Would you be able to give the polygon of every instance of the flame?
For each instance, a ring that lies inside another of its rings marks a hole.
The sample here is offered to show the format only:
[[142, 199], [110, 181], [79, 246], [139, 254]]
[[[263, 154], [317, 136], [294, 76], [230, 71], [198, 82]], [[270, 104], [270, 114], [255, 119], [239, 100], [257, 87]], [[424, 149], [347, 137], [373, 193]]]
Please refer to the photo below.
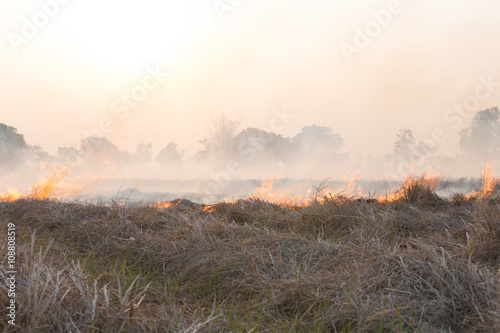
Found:
[[153, 206], [154, 208], [161, 209], [167, 209], [169, 208], [178, 206], [183, 201], [182, 196], [181, 198], [171, 201], [159, 201], [155, 204]]
[[360, 179], [360, 170], [354, 172], [351, 176], [348, 174], [344, 175], [343, 179], [347, 183], [339, 188], [331, 190], [327, 188], [321, 190], [321, 197], [317, 199], [321, 202], [327, 199], [330, 200], [342, 196], [364, 196], [364, 191], [361, 184], [357, 184]]
[[387, 203], [396, 201], [402, 198], [404, 193], [404, 188], [406, 188], [411, 185], [414, 180], [411, 175], [408, 175], [403, 182], [403, 183], [400, 188], [400, 189], [395, 192], [390, 193], [385, 196], [386, 197], [381, 197], [377, 199], [380, 203]]
[[[263, 180], [261, 186], [254, 188], [253, 194], [260, 199], [279, 205], [284, 208], [293, 208], [306, 206], [312, 202], [311, 195], [314, 189], [310, 189], [306, 191], [305, 195], [301, 194], [301, 187], [279, 190], [275, 190], [274, 185], [277, 179], [271, 179], [267, 180]], [[356, 195], [363, 195], [363, 188], [358, 182], [360, 178], [360, 172], [356, 171], [351, 175], [348, 174], [344, 176], [346, 184], [335, 190], [321, 189], [322, 196], [316, 199], [321, 201], [328, 197], [332, 198], [341, 194]]]
[[207, 212], [214, 212], [215, 210], [215, 205], [204, 205], [200, 207], [201, 210]]
[[393, 202], [399, 200], [404, 197], [406, 189], [410, 188], [413, 186], [419, 186], [427, 188], [434, 191], [440, 180], [440, 176], [431, 169], [427, 169], [421, 177], [415, 177], [409, 174], [405, 179], [399, 189], [396, 191], [388, 194], [384, 197], [380, 197], [376, 200], [381, 203], [386, 203]]
[[22, 194], [18, 191], [9, 187], [7, 187], [4, 193], [0, 195], [0, 201], [11, 202], [20, 199], [38, 199], [57, 198], [70, 197], [82, 191], [86, 187], [77, 185], [76, 182], [69, 180], [69, 172], [68, 168], [63, 168], [59, 167], [52, 170], [48, 178], [42, 178], [35, 184], [30, 187], [28, 194]]
[[498, 179], [496, 174], [492, 170], [492, 165], [490, 162], [486, 162], [483, 169], [482, 173], [481, 190], [477, 191], [472, 190], [467, 196], [466, 194], [466, 199], [470, 199], [475, 198], [481, 200], [489, 198], [494, 192], [498, 183], [500, 183], [500, 179]]
[[276, 204], [284, 208], [292, 208], [298, 206], [303, 206], [307, 204], [309, 195], [312, 190], [308, 190], [305, 197], [299, 193], [300, 188], [294, 189], [297, 194], [292, 194], [292, 189], [288, 190], [284, 189], [280, 191], [274, 189], [274, 184], [276, 183], [276, 179], [270, 179], [266, 180], [263, 180], [261, 186], [254, 188], [253, 194], [260, 199], [268, 202]]
[[352, 193], [357, 192], [355, 193], [361, 195], [363, 194], [363, 190], [361, 184], [359, 184], [356, 189], [356, 183], [360, 178], [360, 173], [361, 172], [357, 171], [350, 177], [347, 176], [349, 175], [344, 176], [344, 179], [347, 183], [347, 191], [348, 193]]
[[22, 196], [18, 191], [9, 187], [7, 187], [4, 193], [0, 195], [0, 201], [11, 202], [15, 201], [21, 198]]
[[346, 185], [341, 186], [340, 189], [334, 191], [333, 193], [329, 192], [329, 194], [334, 195], [345, 194], [354, 196], [357, 195], [362, 196], [364, 193], [363, 189], [361, 185], [356, 183], [360, 180], [360, 171], [358, 170], [351, 175], [347, 174], [343, 177], [346, 183]]

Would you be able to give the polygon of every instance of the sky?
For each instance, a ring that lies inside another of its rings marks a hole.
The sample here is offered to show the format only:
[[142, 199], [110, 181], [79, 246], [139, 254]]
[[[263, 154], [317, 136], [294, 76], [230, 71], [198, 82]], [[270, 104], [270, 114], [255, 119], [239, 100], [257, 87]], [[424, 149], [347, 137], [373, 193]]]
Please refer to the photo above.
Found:
[[419, 140], [430, 139], [437, 130], [445, 138], [437, 144], [439, 153], [453, 155], [458, 152], [458, 131], [468, 126], [476, 111], [500, 105], [500, 21], [498, 17], [500, 3], [492, 0], [416, 1], [252, 0], [133, 1], [61, 0], [0, 1], [0, 122], [17, 128], [29, 144], [39, 144], [50, 153], [56, 153], [58, 146], [77, 146], [86, 135], [101, 134], [122, 148], [132, 152], [139, 143], [152, 142], [154, 154], [173, 140], [190, 155], [203, 148], [198, 141], [208, 135], [211, 119], [222, 113], [233, 119], [241, 119], [241, 129], [249, 127], [268, 128], [277, 109], [295, 116], [278, 134], [293, 136], [305, 126], [315, 124], [330, 127], [345, 140], [344, 151], [354, 155], [385, 154], [391, 151], [399, 128], [411, 128]]

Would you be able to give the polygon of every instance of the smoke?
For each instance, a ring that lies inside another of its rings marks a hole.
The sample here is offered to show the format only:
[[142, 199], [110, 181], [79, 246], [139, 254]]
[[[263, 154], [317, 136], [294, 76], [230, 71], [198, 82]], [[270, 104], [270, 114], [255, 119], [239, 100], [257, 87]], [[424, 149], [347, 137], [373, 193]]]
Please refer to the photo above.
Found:
[[[71, 176], [89, 184], [85, 195], [94, 197], [118, 195], [137, 200], [170, 199], [183, 195], [202, 202], [251, 194], [260, 179], [281, 179], [280, 186], [294, 186], [304, 192], [328, 177], [332, 185], [338, 186], [355, 171], [361, 176], [365, 192], [387, 193], [388, 186], [410, 174], [419, 174], [431, 171], [443, 176], [472, 177], [480, 174], [466, 172], [475, 165], [479, 171], [478, 158], [485, 156], [490, 162], [497, 163], [500, 150], [500, 113], [497, 106], [477, 112], [467, 127], [460, 132], [461, 151], [452, 157], [437, 153], [436, 147], [415, 137], [411, 129], [404, 128], [395, 133], [392, 152], [384, 155], [354, 156], [345, 151], [342, 133], [337, 133], [327, 126], [312, 125], [303, 127], [299, 132], [290, 137], [278, 134], [269, 129], [247, 128], [239, 129], [240, 121], [229, 119], [223, 114], [213, 119], [213, 123], [205, 138], [199, 138], [201, 149], [192, 155], [187, 155], [174, 141], [170, 141], [154, 156], [152, 143], [140, 143], [133, 152], [120, 149], [117, 145], [103, 137], [88, 137], [83, 139], [77, 147], [59, 147], [56, 155], [51, 155], [38, 146], [30, 146], [14, 127], [0, 124], [0, 167], [3, 171], [3, 182], [14, 187], [23, 174], [38, 174], [62, 167], [69, 169]], [[454, 185], [447, 182], [442, 189], [464, 189], [465, 184], [470, 187], [471, 181], [463, 181]], [[26, 179], [21, 185], [26, 187]]]

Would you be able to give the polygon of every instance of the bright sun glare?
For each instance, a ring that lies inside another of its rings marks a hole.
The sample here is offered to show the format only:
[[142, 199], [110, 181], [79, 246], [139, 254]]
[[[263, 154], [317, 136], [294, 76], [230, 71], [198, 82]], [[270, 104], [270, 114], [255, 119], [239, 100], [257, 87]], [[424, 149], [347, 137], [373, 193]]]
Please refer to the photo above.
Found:
[[181, 1], [162, 1], [154, 0], [132, 1], [106, 0], [107, 1], [88, 0], [73, 4], [72, 12], [66, 24], [75, 47], [81, 57], [106, 66], [111, 66], [121, 71], [140, 67], [153, 61], [172, 59], [178, 53], [186, 32], [187, 10], [186, 5]]

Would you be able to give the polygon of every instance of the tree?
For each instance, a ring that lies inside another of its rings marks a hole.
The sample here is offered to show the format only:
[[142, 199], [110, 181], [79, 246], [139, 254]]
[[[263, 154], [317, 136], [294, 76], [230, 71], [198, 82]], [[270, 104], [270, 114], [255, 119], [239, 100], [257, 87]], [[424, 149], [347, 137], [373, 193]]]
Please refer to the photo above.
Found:
[[25, 156], [24, 154], [28, 148], [23, 135], [18, 133], [16, 128], [0, 123], [0, 167], [11, 169], [17, 166], [22, 162], [24, 162]]
[[275, 133], [255, 128], [247, 128], [232, 139], [231, 155], [234, 159], [252, 163], [260, 161], [271, 162], [271, 161], [284, 162], [289, 159], [293, 150], [289, 139]]
[[343, 140], [338, 133], [334, 133], [330, 127], [313, 125], [303, 127], [300, 133], [299, 133], [292, 138], [292, 142], [297, 152], [308, 155], [311, 154], [319, 154], [326, 156], [334, 154], [340, 151], [344, 144]]
[[76, 148], [72, 147], [59, 147], [57, 153], [57, 157], [63, 164], [70, 165], [74, 164], [79, 161], [79, 152]]
[[170, 166], [177, 163], [181, 162], [182, 158], [183, 152], [179, 151], [177, 145], [172, 141], [160, 151], [155, 160], [158, 163], [162, 166]]
[[466, 156], [473, 157], [479, 157], [486, 154], [497, 156], [500, 151], [500, 113], [498, 107], [493, 107], [478, 112], [472, 120], [470, 126], [460, 131], [460, 146]]
[[394, 145], [394, 155], [403, 157], [407, 158], [414, 149], [416, 145], [416, 141], [411, 130], [407, 128], [399, 130], [396, 134], [397, 139]]
[[37, 164], [37, 165], [42, 162], [51, 162], [54, 158], [48, 152], [44, 151], [40, 145], [30, 145], [27, 150], [29, 160]]
[[403, 158], [411, 163], [415, 163], [420, 161], [424, 158], [429, 154], [435, 152], [436, 148], [435, 146], [432, 146], [422, 141], [417, 141], [414, 136], [411, 129], [406, 128], [399, 130], [396, 134], [397, 139], [394, 145], [394, 157], [397, 159]]
[[110, 165], [118, 162], [127, 162], [130, 158], [126, 152], [122, 152], [118, 147], [109, 141], [105, 138], [101, 137], [87, 137], [81, 141], [79, 151], [81, 156], [84, 161], [87, 161], [95, 165]]
[[139, 163], [147, 163], [151, 162], [152, 158], [152, 144], [150, 143], [146, 144], [142, 143], [136, 147], [136, 150], [134, 156], [134, 162]]
[[195, 156], [197, 160], [201, 161], [206, 160], [210, 157], [215, 157], [221, 159], [226, 158], [232, 147], [232, 142], [237, 132], [239, 126], [240, 120], [232, 120], [227, 117], [222, 113], [215, 118], [211, 118], [212, 122], [209, 131], [209, 137], [198, 141], [204, 146], [204, 150], [198, 151]]
[[209, 144], [216, 150], [223, 150], [228, 148], [232, 140], [236, 134], [241, 120], [232, 120], [227, 117], [222, 113], [217, 117], [212, 119], [212, 125], [209, 131]]

